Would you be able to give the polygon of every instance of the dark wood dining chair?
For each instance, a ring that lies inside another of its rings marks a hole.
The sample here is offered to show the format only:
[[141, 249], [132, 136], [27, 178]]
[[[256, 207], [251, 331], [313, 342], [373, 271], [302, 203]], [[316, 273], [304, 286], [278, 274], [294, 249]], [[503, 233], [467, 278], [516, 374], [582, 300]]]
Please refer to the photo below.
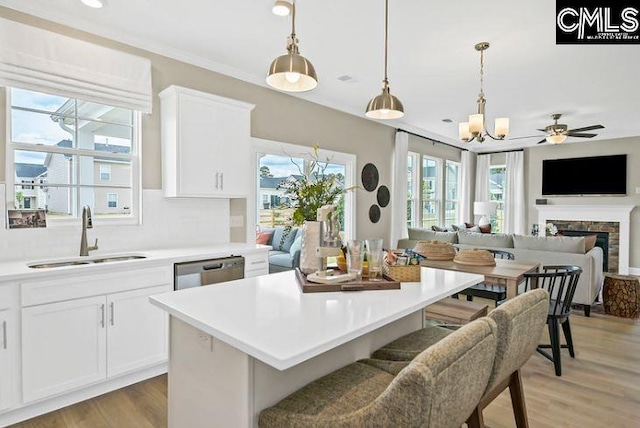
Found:
[[[551, 297], [547, 319], [549, 334], [551, 344], [539, 344], [536, 351], [553, 362], [556, 375], [561, 377], [561, 348], [568, 349], [571, 358], [575, 358], [575, 354], [569, 320], [573, 298], [582, 269], [578, 266], [551, 265], [542, 267], [540, 273], [528, 273], [524, 275], [524, 292], [533, 288], [541, 288], [546, 289]], [[566, 344], [560, 344], [559, 326], [562, 326]], [[551, 349], [552, 353], [548, 353], [543, 349]]]
[[[489, 284], [482, 282], [459, 292], [459, 294], [466, 295], [466, 301], [473, 301], [474, 296], [475, 297], [490, 299], [494, 301], [495, 306], [498, 306], [498, 302], [506, 299], [506, 287], [501, 285], [493, 284]], [[495, 259], [515, 260], [515, 258], [513, 253], [507, 251], [486, 249], [488, 251], [492, 253]], [[457, 298], [457, 295], [452, 296]]]

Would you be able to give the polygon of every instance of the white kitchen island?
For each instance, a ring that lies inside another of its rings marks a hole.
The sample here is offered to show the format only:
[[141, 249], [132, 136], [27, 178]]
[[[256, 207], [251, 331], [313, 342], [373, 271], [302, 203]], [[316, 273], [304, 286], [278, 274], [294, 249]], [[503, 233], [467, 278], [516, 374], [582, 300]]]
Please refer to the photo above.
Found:
[[452, 294], [482, 281], [483, 276], [421, 267], [421, 283], [402, 283], [401, 290], [390, 290], [320, 293], [302, 293], [292, 271], [240, 280], [209, 286], [152, 296], [151, 302], [170, 313], [169, 397], [169, 427], [256, 427], [260, 412], [309, 382], [361, 358], [367, 358], [374, 350], [399, 337], [422, 327], [422, 308]]

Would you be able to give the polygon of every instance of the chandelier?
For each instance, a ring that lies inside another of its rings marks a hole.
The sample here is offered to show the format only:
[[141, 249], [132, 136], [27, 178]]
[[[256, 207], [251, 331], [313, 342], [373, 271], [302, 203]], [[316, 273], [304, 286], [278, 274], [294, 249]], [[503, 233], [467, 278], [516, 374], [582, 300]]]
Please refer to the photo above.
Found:
[[487, 131], [485, 125], [485, 107], [486, 101], [483, 90], [484, 76], [484, 51], [488, 49], [490, 45], [488, 42], [481, 42], [475, 45], [475, 49], [480, 52], [480, 88], [479, 97], [477, 101], [477, 113], [469, 116], [469, 121], [460, 123], [459, 126], [459, 139], [469, 142], [475, 139], [479, 142], [483, 142], [486, 135], [494, 140], [502, 140], [508, 135], [509, 129], [509, 119], [505, 117], [495, 119], [495, 128], [494, 136]]

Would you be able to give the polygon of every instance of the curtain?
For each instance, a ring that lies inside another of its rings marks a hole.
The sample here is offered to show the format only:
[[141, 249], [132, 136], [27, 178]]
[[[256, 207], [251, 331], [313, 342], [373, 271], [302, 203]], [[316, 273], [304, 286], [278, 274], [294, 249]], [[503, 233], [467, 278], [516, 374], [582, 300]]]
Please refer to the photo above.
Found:
[[393, 201], [392, 205], [392, 217], [391, 238], [390, 247], [395, 248], [399, 239], [408, 237], [407, 228], [407, 196], [408, 182], [407, 173], [408, 165], [407, 161], [408, 155], [408, 146], [409, 136], [406, 132], [396, 131], [395, 144], [393, 156], [392, 193], [391, 200]]
[[472, 209], [473, 203], [473, 193], [472, 191], [473, 175], [476, 158], [476, 154], [470, 151], [463, 151], [461, 154], [461, 176], [460, 199], [460, 217], [458, 223], [467, 222], [473, 222], [473, 214]]
[[489, 185], [490, 165], [490, 155], [479, 155], [478, 154], [476, 164], [475, 201], [489, 201], [490, 199]]
[[506, 157], [505, 198], [504, 231], [506, 233], [526, 234], [525, 213], [526, 206], [525, 201], [524, 170], [524, 151], [518, 151], [516, 152], [507, 152]]
[[147, 59], [104, 47], [20, 23], [0, 18], [0, 86], [7, 86], [85, 100], [150, 113], [152, 108], [151, 62]]

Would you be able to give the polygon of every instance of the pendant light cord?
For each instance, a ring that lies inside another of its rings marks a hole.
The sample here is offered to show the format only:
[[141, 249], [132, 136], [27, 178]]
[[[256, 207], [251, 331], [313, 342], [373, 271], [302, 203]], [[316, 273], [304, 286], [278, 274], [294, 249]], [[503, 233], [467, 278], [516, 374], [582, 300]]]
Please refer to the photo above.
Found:
[[292, 38], [295, 39], [295, 15], [296, 11], [295, 4], [295, 0], [293, 0], [291, 4], [292, 6], [292, 13], [291, 11], [292, 17]]
[[388, 85], [387, 65], [388, 61], [388, 20], [389, 22], [388, 14], [389, 16], [388, 7], [388, 0], [385, 0], [385, 38], [384, 61], [384, 82], [385, 86]]

